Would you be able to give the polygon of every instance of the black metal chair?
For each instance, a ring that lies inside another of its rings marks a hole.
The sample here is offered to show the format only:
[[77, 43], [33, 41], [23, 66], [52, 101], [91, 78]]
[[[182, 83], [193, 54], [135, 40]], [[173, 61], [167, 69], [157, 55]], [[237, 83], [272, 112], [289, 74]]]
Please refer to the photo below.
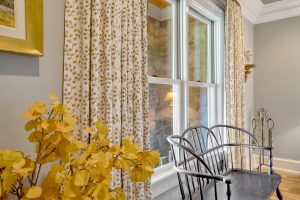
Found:
[[[212, 200], [213, 199], [250, 200], [258, 200], [269, 199], [275, 190], [279, 199], [283, 199], [279, 189], [279, 185], [281, 181], [281, 177], [273, 172], [272, 167], [272, 148], [259, 146], [254, 136], [249, 132], [240, 128], [224, 125], [218, 125], [210, 128], [203, 126], [196, 126], [186, 129], [181, 136], [172, 136], [168, 137], [168, 141], [171, 145], [171, 149], [174, 157], [174, 167], [177, 173], [182, 199]], [[262, 151], [269, 151], [269, 173], [262, 172], [261, 155]], [[258, 170], [253, 170], [253, 160], [252, 158], [254, 150], [259, 151], [259, 161]]]

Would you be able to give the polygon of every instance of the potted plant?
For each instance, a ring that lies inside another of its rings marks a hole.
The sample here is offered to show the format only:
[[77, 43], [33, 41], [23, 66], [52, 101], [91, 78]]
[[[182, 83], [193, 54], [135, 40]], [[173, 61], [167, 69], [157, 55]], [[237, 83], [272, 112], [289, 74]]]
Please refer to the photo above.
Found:
[[[87, 127], [86, 131], [89, 135], [89, 141], [85, 143], [76, 139], [73, 132], [76, 121], [71, 112], [66, 105], [60, 104], [55, 94], [49, 96], [52, 101], [49, 107], [43, 102], [37, 102], [29, 107], [28, 111], [24, 113], [23, 118], [27, 120], [25, 129], [29, 134], [28, 140], [35, 145], [36, 157], [33, 159], [19, 151], [7, 150], [0, 150], [0, 199], [4, 200], [14, 196], [18, 199], [81, 199], [86, 200], [99, 199], [109, 199], [114, 200], [126, 199], [122, 187], [112, 188], [112, 169], [121, 170], [127, 173], [133, 182], [145, 182], [154, 172], [153, 168], [159, 161], [159, 153], [156, 151], [144, 151], [137, 145], [132, 143], [132, 137], [128, 137], [122, 140], [122, 144], [111, 144], [108, 135], [108, 129], [101, 121], [97, 121], [94, 127]], [[45, 178], [41, 181], [41, 167], [49, 163], [51, 167]]]

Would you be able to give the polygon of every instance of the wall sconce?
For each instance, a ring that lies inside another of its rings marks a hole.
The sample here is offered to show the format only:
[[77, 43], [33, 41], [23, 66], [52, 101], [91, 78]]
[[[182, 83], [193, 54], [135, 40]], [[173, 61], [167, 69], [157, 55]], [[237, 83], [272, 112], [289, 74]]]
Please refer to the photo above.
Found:
[[256, 65], [254, 64], [246, 64], [244, 69], [245, 77], [245, 82], [247, 80], [247, 76], [251, 73], [251, 69], [256, 67]]
[[165, 97], [165, 101], [173, 101], [173, 92], [168, 92], [166, 96]]
[[[246, 64], [244, 69], [245, 77], [245, 81], [247, 80], [247, 76], [251, 73], [251, 69], [255, 68], [257, 66], [254, 64]], [[246, 50], [245, 53], [245, 57], [246, 63], [251, 63], [253, 59], [253, 52], [250, 50]]]
[[166, 93], [168, 94], [166, 95], [164, 100], [168, 102], [170, 102], [170, 106], [173, 106], [173, 92], [169, 91], [171, 92]]

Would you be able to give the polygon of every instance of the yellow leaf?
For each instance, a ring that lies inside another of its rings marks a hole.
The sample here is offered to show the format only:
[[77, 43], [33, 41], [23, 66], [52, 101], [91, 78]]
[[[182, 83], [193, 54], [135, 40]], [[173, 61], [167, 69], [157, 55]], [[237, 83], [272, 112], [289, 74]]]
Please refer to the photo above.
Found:
[[87, 184], [89, 180], [89, 176], [90, 178], [89, 172], [85, 170], [81, 170], [81, 171], [76, 172], [74, 179], [74, 185], [75, 185], [79, 187], [86, 185], [87, 185]]
[[77, 146], [77, 148], [81, 149], [85, 147], [85, 144], [84, 143], [80, 141], [76, 141], [75, 143]]
[[42, 114], [46, 112], [47, 111], [47, 107], [45, 103], [40, 101], [36, 102], [33, 106], [33, 109], [34, 111], [39, 113]]
[[91, 127], [87, 127], [86, 130], [86, 132], [92, 134], [93, 133], [93, 129]]
[[61, 173], [59, 172], [57, 172], [55, 176], [55, 182], [59, 184], [63, 182], [63, 177]]
[[61, 139], [59, 135], [57, 134], [52, 134], [49, 138], [49, 140], [48, 138], [49, 143], [53, 144], [58, 143]]
[[108, 129], [99, 119], [96, 123], [96, 126], [98, 130], [98, 133], [101, 134], [107, 135], [108, 133]]
[[108, 139], [103, 139], [99, 141], [99, 144], [102, 148], [104, 145], [104, 147], [109, 145], [110, 144], [110, 140]]
[[30, 187], [25, 196], [27, 197], [25, 198], [32, 199], [37, 198], [41, 196], [42, 192], [42, 188], [37, 186], [32, 186], [34, 187]]
[[46, 130], [48, 130], [48, 128], [49, 124], [47, 120], [45, 120], [41, 123], [41, 127]]
[[56, 100], [55, 99], [51, 105], [51, 108], [54, 110], [56, 110], [56, 115], [57, 113], [57, 108], [60, 106], [59, 101]]
[[77, 150], [77, 145], [73, 143], [71, 143], [67, 145], [66, 148], [66, 152], [68, 153], [72, 153], [77, 151], [78, 149]]
[[12, 171], [15, 173], [19, 173], [19, 174], [23, 173], [27, 173], [31, 171], [33, 171], [33, 169], [31, 168], [22, 168], [20, 169], [16, 169]]
[[125, 195], [122, 188], [120, 187], [119, 187], [115, 189], [116, 197], [117, 200], [124, 200], [125, 199]]
[[22, 114], [23, 119], [28, 120], [32, 119], [32, 112], [28, 112], [30, 111], [23, 113], [23, 116]]
[[126, 157], [128, 159], [133, 160], [137, 159], [137, 155], [134, 153], [127, 153], [123, 156]]
[[67, 114], [65, 115], [64, 116], [64, 121], [70, 125], [71, 126], [75, 125], [77, 121], [75, 118], [68, 114]]
[[16, 169], [20, 169], [25, 165], [26, 161], [25, 159], [22, 159], [18, 161], [13, 163], [13, 168]]
[[34, 132], [30, 134], [28, 138], [29, 141], [31, 142], [35, 142], [39, 141], [37, 140], [35, 132]]
[[70, 181], [72, 181], [71, 179], [67, 181], [65, 185], [64, 192], [64, 196], [67, 197], [74, 198], [78, 195], [80, 191], [78, 187], [77, 187]]
[[72, 132], [63, 132], [62, 134], [64, 138], [66, 138], [68, 140], [72, 140], [73, 139], [73, 135]]
[[57, 100], [58, 98], [56, 94], [55, 93], [51, 93], [50, 95], [49, 93], [49, 98], [53, 101]]
[[153, 151], [149, 151], [149, 156], [147, 157], [152, 166], [156, 166], [154, 165], [160, 162], [160, 153], [157, 151], [151, 150]]
[[31, 120], [27, 122], [25, 126], [25, 130], [28, 131], [33, 130], [31, 129], [35, 128], [36, 124], [37, 126], [36, 121], [32, 120]]

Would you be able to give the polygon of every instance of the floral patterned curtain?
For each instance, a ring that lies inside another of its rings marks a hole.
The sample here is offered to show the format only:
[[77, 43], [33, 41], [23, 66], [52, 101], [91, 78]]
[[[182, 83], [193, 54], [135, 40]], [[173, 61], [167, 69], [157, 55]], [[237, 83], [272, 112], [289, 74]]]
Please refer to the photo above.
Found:
[[[226, 100], [226, 124], [242, 128], [245, 128], [245, 81], [244, 68], [245, 64], [244, 53], [243, 21], [240, 4], [239, 4], [238, 0], [227, 0], [227, 4], [225, 14], [225, 37], [226, 57], [225, 78]], [[234, 150], [235, 158], [234, 163], [238, 164], [242, 155], [243, 157], [243, 161], [247, 161], [246, 152], [244, 151]], [[247, 145], [247, 138], [236, 138], [240, 136], [232, 132], [231, 141], [238, 141], [242, 140]], [[245, 166], [249, 165], [244, 164]]]
[[[147, 39], [147, 0], [66, 0], [65, 15], [65, 42], [64, 65], [64, 102], [73, 110], [78, 121], [77, 131], [79, 139], [86, 140], [87, 138], [84, 128], [95, 123], [97, 119], [101, 119], [109, 128], [110, 136], [113, 143], [119, 143], [123, 137], [134, 134], [134, 142], [142, 146], [145, 150], [149, 150], [148, 99]], [[125, 174], [115, 172], [113, 178], [114, 186], [122, 186], [127, 195], [127, 199], [151, 199], [150, 182], [139, 184], [133, 184]]]

